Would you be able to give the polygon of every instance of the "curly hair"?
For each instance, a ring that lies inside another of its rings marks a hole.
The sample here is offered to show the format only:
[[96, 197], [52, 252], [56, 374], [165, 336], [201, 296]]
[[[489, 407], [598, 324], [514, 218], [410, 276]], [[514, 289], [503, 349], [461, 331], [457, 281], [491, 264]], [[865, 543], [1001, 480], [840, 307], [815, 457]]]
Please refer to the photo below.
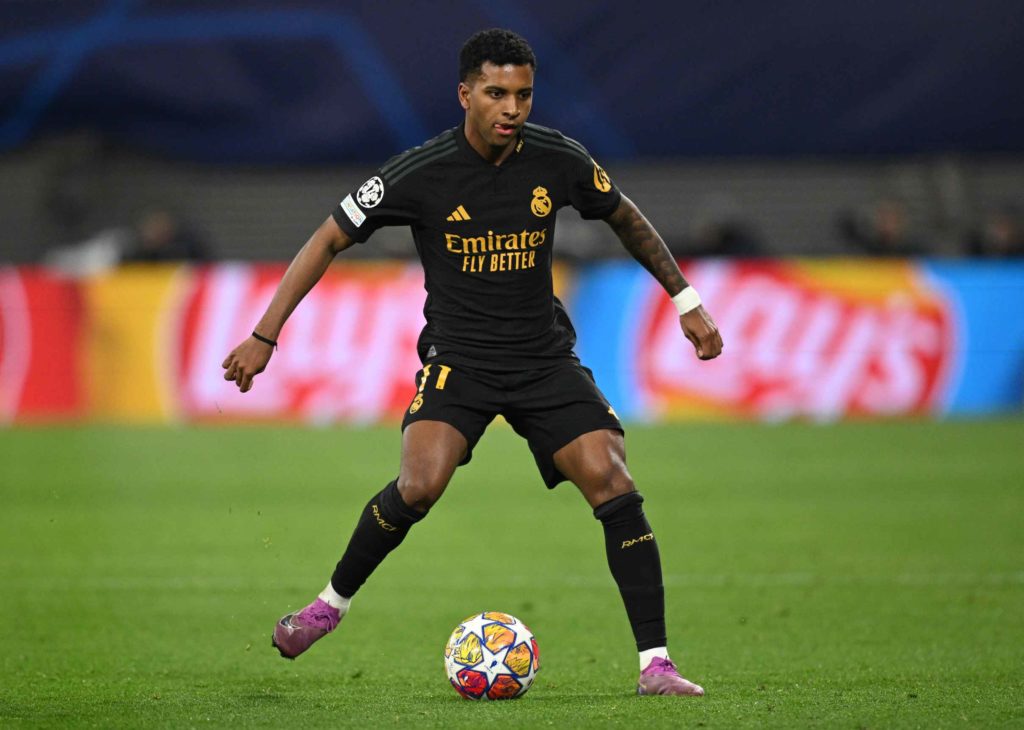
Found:
[[460, 74], [460, 81], [465, 82], [469, 76], [480, 71], [483, 64], [488, 61], [499, 66], [508, 64], [519, 65], [530, 65], [535, 71], [537, 66], [535, 54], [524, 38], [510, 30], [494, 28], [477, 32], [466, 41], [459, 54]]

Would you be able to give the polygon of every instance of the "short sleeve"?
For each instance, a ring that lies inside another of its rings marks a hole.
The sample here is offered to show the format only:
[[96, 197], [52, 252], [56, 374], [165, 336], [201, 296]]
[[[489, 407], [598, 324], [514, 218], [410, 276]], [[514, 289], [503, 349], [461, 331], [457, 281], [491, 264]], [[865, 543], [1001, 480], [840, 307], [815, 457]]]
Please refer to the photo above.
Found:
[[408, 184], [402, 186], [391, 184], [382, 171], [378, 171], [356, 189], [344, 197], [331, 214], [341, 229], [357, 243], [365, 242], [373, 232], [382, 227], [412, 225], [419, 217], [419, 207]]
[[584, 219], [602, 219], [612, 214], [617, 208], [621, 200], [621, 193], [601, 166], [587, 154], [586, 159], [574, 155], [569, 186], [569, 202], [581, 215]]

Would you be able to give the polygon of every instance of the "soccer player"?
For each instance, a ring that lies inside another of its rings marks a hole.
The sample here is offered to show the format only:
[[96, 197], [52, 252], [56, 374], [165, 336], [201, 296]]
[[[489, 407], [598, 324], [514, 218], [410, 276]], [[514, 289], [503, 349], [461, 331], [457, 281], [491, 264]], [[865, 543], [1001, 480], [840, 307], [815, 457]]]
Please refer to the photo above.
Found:
[[441, 497], [457, 466], [467, 463], [486, 427], [498, 413], [527, 441], [548, 489], [567, 479], [576, 485], [604, 528], [607, 559], [625, 606], [640, 656], [639, 694], [702, 695], [704, 689], [680, 676], [667, 651], [662, 574], [657, 543], [626, 465], [622, 424], [573, 351], [576, 335], [562, 303], [553, 295], [551, 272], [556, 210], [570, 204], [586, 219], [604, 219], [634, 258], [654, 276], [678, 307], [682, 332], [702, 360], [714, 358], [723, 350], [720, 333], [654, 228], [579, 143], [554, 130], [527, 123], [532, 105], [536, 59], [526, 40], [511, 31], [495, 29], [475, 33], [461, 49], [458, 99], [466, 114], [461, 125], [391, 159], [338, 206], [296, 255], [253, 333], [225, 358], [223, 375], [245, 393], [268, 364], [285, 321], [339, 252], [366, 240], [381, 226], [410, 226], [425, 273], [425, 327], [419, 339], [418, 389], [404, 417], [399, 476], [369, 500], [327, 586], [309, 606], [278, 621], [272, 639], [282, 656], [293, 659], [336, 627], [365, 580]]

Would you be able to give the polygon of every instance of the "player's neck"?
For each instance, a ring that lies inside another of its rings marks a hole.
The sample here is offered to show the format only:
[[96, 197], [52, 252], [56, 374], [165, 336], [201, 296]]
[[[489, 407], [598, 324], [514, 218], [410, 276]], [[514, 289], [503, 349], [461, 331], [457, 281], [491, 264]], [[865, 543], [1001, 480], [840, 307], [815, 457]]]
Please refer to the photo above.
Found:
[[471, 125], [467, 123], [463, 125], [463, 132], [468, 143], [481, 157], [485, 161], [496, 166], [500, 166], [506, 160], [510, 157], [514, 150], [515, 146], [511, 141], [507, 144], [503, 146], [493, 146], [487, 143], [483, 138], [476, 134]]

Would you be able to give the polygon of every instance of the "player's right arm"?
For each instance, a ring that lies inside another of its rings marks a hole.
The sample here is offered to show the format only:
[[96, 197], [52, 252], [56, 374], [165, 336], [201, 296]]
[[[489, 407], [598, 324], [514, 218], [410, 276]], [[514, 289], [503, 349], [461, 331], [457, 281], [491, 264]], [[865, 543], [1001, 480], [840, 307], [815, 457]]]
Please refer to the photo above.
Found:
[[[333, 217], [328, 217], [300, 250], [289, 266], [264, 314], [255, 327], [255, 332], [265, 338], [276, 341], [286, 321], [302, 299], [321, 278], [336, 255], [353, 244], [354, 240], [340, 228]], [[254, 376], [264, 371], [273, 353], [273, 346], [250, 336], [230, 352], [222, 364], [225, 380], [234, 381], [242, 393], [251, 389]]]

